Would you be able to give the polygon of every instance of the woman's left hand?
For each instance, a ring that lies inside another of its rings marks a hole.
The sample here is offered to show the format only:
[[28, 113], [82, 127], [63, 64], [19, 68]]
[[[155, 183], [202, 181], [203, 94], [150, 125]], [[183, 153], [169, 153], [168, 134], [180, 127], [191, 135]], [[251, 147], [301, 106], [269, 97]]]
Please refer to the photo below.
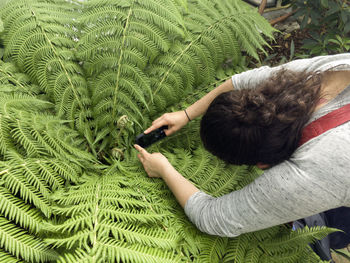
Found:
[[163, 178], [163, 177], [166, 173], [166, 172], [169, 168], [173, 168], [165, 156], [160, 153], [148, 153], [145, 149], [138, 145], [134, 145], [135, 149], [139, 152], [138, 157], [142, 164], [145, 170], [149, 177], [154, 177]]

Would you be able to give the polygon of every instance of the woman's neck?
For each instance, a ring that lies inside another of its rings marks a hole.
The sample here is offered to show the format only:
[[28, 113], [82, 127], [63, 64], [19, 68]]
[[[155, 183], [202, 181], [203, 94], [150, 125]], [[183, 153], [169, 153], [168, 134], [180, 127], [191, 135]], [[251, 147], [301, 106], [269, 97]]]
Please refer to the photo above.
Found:
[[315, 111], [316, 111], [325, 105], [330, 101], [333, 99], [340, 93], [348, 86], [350, 85], [350, 71], [330, 71], [328, 72], [324, 72], [322, 77], [321, 88], [321, 97], [315, 109]]

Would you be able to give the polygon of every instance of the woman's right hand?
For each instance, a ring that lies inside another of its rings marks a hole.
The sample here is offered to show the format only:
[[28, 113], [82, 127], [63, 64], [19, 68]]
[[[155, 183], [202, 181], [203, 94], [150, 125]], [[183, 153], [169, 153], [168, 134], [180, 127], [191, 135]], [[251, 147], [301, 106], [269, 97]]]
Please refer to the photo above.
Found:
[[189, 122], [189, 120], [186, 115], [187, 114], [183, 111], [176, 111], [178, 112], [166, 113], [164, 114], [152, 122], [152, 125], [144, 131], [145, 134], [149, 133], [154, 130], [163, 126], [166, 125], [168, 126], [168, 129], [164, 130], [164, 131], [167, 137], [168, 136], [174, 133], [179, 130]]

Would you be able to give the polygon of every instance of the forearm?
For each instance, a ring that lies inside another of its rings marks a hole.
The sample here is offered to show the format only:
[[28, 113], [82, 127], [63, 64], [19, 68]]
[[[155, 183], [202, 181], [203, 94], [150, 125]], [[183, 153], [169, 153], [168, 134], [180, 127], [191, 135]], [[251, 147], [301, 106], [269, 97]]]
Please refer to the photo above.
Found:
[[199, 100], [187, 108], [186, 110], [188, 114], [191, 119], [194, 119], [201, 115], [205, 113], [208, 107], [213, 100], [219, 95], [225, 92], [231, 91], [234, 88], [232, 83], [232, 79], [231, 78], [227, 80], [222, 84], [213, 90], [211, 91]]
[[187, 201], [193, 194], [199, 191], [200, 190], [189, 181], [185, 178], [177, 171], [171, 166], [163, 173], [162, 177], [165, 182], [176, 198], [182, 207], [184, 208]]

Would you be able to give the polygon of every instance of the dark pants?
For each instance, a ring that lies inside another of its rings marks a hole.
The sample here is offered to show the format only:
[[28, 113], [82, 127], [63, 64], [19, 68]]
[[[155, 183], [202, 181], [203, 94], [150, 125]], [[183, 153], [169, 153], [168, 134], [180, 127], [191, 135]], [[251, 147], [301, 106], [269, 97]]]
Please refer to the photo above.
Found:
[[309, 246], [316, 252], [322, 260], [332, 260], [331, 256], [330, 249], [340, 249], [346, 247], [350, 242], [350, 207], [340, 207], [335, 209], [330, 210], [302, 219], [295, 221], [292, 225], [297, 229], [302, 228], [305, 226], [311, 227], [316, 226], [325, 226], [339, 229], [345, 232], [336, 232], [329, 235], [325, 238], [317, 241]]

